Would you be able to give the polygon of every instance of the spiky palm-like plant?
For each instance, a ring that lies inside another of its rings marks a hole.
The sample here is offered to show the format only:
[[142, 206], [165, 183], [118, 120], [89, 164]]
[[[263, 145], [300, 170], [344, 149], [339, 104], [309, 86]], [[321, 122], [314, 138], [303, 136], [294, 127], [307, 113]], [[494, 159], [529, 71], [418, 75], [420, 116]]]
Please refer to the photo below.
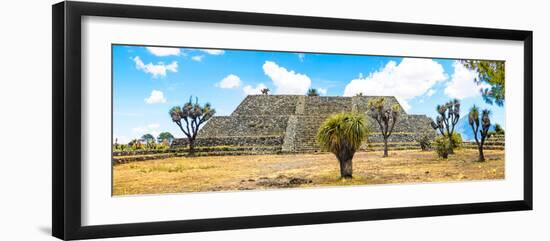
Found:
[[[479, 108], [475, 105], [470, 109], [469, 116], [469, 123], [474, 133], [474, 137], [479, 153], [479, 162], [485, 161], [483, 150], [483, 147], [486, 139], [489, 137], [490, 119], [489, 120], [490, 111], [486, 109], [483, 110], [481, 114], [481, 123], [479, 117]], [[478, 131], [480, 135], [480, 138], [478, 138]]]
[[398, 119], [400, 108], [399, 104], [395, 104], [388, 109], [385, 105], [385, 99], [382, 97], [379, 98], [376, 98], [369, 101], [368, 104], [369, 111], [367, 112], [369, 116], [373, 118], [379, 125], [384, 144], [384, 152], [383, 157], [388, 157], [388, 137], [392, 134], [395, 124]]
[[307, 96], [319, 96], [318, 90], [313, 88], [309, 88], [311, 89], [308, 89], [307, 94]]
[[319, 128], [316, 137], [317, 142], [323, 150], [332, 152], [339, 161], [341, 178], [347, 179], [352, 177], [352, 160], [355, 153], [360, 147], [362, 143], [366, 139], [368, 132], [366, 119], [364, 115], [357, 113], [343, 112], [345, 113], [335, 114], [328, 117]]
[[[436, 118], [436, 120], [431, 122], [432, 127], [440, 132], [442, 136], [446, 136], [449, 138], [449, 142], [453, 143], [452, 139], [455, 127], [458, 122], [460, 118], [460, 103], [458, 99], [455, 99], [450, 101], [443, 105], [437, 105], [436, 110], [439, 114]], [[452, 144], [449, 153], [454, 154]]]
[[177, 106], [173, 107], [169, 110], [169, 114], [171, 117], [173, 122], [177, 124], [181, 131], [184, 133], [188, 140], [189, 146], [189, 154], [192, 155], [194, 154], [194, 142], [197, 136], [200, 126], [210, 119], [215, 113], [215, 108], [214, 110], [208, 102], [203, 106], [198, 103], [198, 99], [197, 97], [195, 103], [192, 102], [192, 97], [190, 97], [189, 101], [181, 107]]

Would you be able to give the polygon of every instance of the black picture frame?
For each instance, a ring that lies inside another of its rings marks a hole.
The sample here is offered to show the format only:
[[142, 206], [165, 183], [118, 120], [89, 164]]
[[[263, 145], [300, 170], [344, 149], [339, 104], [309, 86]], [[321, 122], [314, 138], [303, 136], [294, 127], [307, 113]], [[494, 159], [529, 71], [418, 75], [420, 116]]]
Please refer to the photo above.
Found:
[[[533, 102], [532, 91], [533, 31], [528, 31], [406, 23], [269, 14], [176, 8], [65, 1], [52, 6], [53, 25], [52, 44], [53, 113], [52, 126], [53, 131], [52, 168], [53, 179], [52, 186], [52, 235], [64, 240], [192, 232], [252, 228], [375, 220], [511, 211], [532, 210], [533, 199], [532, 178], [532, 116]], [[92, 226], [82, 226], [81, 221], [81, 104], [81, 20], [82, 16], [98, 16], [143, 19], [149, 19], [270, 26], [292, 27], [318, 29], [360, 31], [386, 33], [477, 38], [488, 39], [524, 41], [524, 162], [523, 199], [497, 202], [472, 203], [410, 207], [306, 213], [172, 221], [136, 223]]]

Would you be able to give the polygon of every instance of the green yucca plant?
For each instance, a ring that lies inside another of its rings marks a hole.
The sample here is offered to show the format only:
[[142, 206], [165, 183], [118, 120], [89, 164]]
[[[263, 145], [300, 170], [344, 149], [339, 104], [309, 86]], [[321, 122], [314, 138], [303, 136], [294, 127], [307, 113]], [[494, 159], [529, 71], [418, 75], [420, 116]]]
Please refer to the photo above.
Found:
[[[449, 143], [453, 143], [452, 139], [454, 135], [455, 128], [460, 118], [460, 102], [458, 99], [454, 99], [442, 105], [437, 105], [436, 110], [438, 114], [435, 121], [432, 120], [431, 124], [432, 128], [439, 131], [442, 136], [446, 136], [449, 140]], [[454, 153], [453, 149], [453, 145], [450, 145], [449, 155]]]
[[214, 116], [216, 112], [214, 108], [208, 103], [201, 105], [198, 103], [198, 99], [196, 96], [194, 104], [190, 96], [189, 101], [180, 106], [175, 106], [170, 109], [168, 113], [172, 120], [180, 129], [184, 133], [187, 138], [189, 145], [189, 155], [194, 155], [194, 143], [201, 125], [205, 124], [209, 120]]
[[341, 178], [352, 178], [352, 159], [355, 153], [366, 139], [368, 133], [367, 122], [364, 115], [357, 113], [344, 112], [330, 116], [321, 125], [318, 130], [316, 138], [317, 142], [323, 150], [332, 152], [339, 161]]
[[384, 144], [384, 150], [383, 157], [388, 157], [388, 138], [392, 133], [396, 123], [398, 121], [400, 110], [400, 104], [393, 104], [390, 108], [386, 107], [384, 97], [369, 99], [368, 106], [369, 111], [366, 113], [377, 122], [380, 128], [380, 131], [382, 135]]
[[[483, 151], [483, 147], [485, 143], [486, 139], [490, 137], [489, 129], [491, 125], [489, 115], [490, 115], [490, 111], [486, 109], [483, 110], [481, 114], [481, 122], [479, 116], [479, 108], [475, 105], [470, 109], [469, 116], [469, 123], [474, 135], [475, 142], [478, 147], [479, 156], [478, 161], [485, 161], [485, 159]], [[480, 136], [478, 139], [478, 133], [479, 132]]]

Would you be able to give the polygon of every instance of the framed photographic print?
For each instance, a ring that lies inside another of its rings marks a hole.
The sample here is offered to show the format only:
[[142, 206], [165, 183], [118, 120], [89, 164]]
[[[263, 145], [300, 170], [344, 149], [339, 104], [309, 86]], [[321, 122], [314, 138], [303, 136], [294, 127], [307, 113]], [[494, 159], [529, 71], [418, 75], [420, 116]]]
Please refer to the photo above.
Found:
[[53, 235], [62, 239], [79, 239], [282, 226], [524, 210], [532, 210], [532, 31], [526, 31], [299, 16], [67, 1], [53, 5]]

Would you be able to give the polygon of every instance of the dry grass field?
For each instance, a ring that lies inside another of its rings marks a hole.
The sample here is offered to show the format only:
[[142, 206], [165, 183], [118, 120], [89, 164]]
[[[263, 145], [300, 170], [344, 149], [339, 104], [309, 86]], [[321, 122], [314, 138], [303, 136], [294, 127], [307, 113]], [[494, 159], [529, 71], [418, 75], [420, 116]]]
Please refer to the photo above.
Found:
[[250, 190], [261, 189], [347, 185], [362, 185], [400, 183], [419, 183], [495, 179], [504, 179], [504, 150], [485, 150], [486, 162], [477, 162], [477, 150], [463, 149], [450, 156], [448, 160], [438, 159], [434, 152], [424, 152], [415, 150], [403, 151], [390, 151], [390, 157], [382, 158], [382, 152], [358, 152], [353, 159], [353, 180], [339, 180], [339, 165], [334, 155], [329, 153], [315, 154], [227, 156], [181, 157], [130, 163], [113, 166], [113, 195], [155, 194], [162, 193]]

